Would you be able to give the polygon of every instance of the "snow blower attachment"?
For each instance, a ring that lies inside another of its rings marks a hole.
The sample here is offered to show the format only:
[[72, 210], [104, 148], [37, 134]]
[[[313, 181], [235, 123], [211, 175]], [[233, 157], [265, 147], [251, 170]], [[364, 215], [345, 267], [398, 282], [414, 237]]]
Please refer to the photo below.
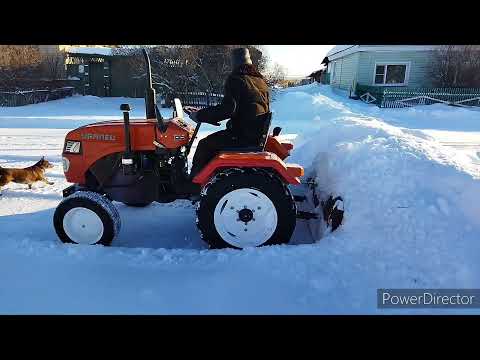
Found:
[[[74, 184], [63, 191], [64, 198], [55, 211], [53, 221], [57, 236], [65, 243], [110, 245], [121, 229], [120, 217], [113, 201], [121, 202], [128, 206], [145, 207], [153, 202], [168, 203], [182, 198], [196, 202], [197, 225], [202, 239], [212, 248], [241, 248], [288, 243], [295, 229], [297, 218], [308, 220], [313, 224], [318, 224], [321, 216], [334, 231], [341, 222], [343, 211], [339, 206], [341, 198], [331, 198], [319, 199], [316, 195], [316, 186], [309, 188], [310, 194], [303, 196], [293, 196], [290, 190], [303, 186], [301, 179], [304, 175], [304, 170], [301, 166], [284, 162], [294, 146], [277, 138], [282, 128], [276, 127], [270, 135], [271, 113], [261, 114], [255, 123], [263, 124], [263, 140], [256, 146], [228, 148], [221, 152], [191, 179], [187, 158], [201, 126], [199, 121], [193, 127], [183, 119], [183, 113], [189, 114], [189, 107], [183, 108], [179, 100], [175, 98], [175, 110], [171, 119], [163, 119], [156, 104], [155, 92], [152, 86], [149, 54], [143, 50], [147, 69], [147, 78], [145, 98], [146, 119], [130, 119], [130, 106], [122, 103], [123, 120], [108, 121], [84, 126], [69, 132], [66, 136], [63, 157], [64, 171], [67, 181]], [[299, 209], [305, 203], [312, 204], [311, 209]]]
[[330, 195], [326, 201], [321, 201], [321, 205], [323, 212], [323, 217], [326, 222], [328, 227], [330, 227], [332, 231], [335, 231], [341, 224], [343, 220], [344, 209], [343, 206], [343, 201], [342, 197], [338, 196], [334, 198]]
[[319, 186], [313, 177], [309, 177], [307, 180], [303, 181], [299, 189], [303, 190], [303, 195], [294, 195], [295, 200], [298, 204], [297, 217], [304, 220], [309, 220], [307, 224], [313, 241], [318, 241], [327, 230], [334, 231], [343, 223], [344, 207], [342, 196], [335, 196], [319, 191]]

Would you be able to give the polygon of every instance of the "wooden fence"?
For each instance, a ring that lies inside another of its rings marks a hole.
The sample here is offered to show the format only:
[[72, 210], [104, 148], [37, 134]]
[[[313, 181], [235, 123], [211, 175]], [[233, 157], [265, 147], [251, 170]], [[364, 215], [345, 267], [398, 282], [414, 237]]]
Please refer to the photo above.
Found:
[[419, 105], [428, 105], [436, 103], [443, 103], [448, 105], [465, 107], [480, 106], [480, 88], [431, 88], [385, 87], [367, 86], [358, 84], [356, 88], [356, 94], [362, 101], [375, 104], [382, 108], [401, 108]]
[[4, 92], [0, 92], [0, 106], [5, 107], [11, 107], [20, 106], [44, 102], [54, 100], [60, 99], [72, 96], [74, 92], [74, 87], [61, 87], [63, 88], [52, 89], [30, 90], [26, 91]]

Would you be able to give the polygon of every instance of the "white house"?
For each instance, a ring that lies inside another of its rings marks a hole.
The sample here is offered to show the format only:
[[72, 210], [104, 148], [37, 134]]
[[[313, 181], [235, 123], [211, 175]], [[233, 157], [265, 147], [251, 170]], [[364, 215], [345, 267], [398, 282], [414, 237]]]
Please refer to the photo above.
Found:
[[418, 87], [430, 87], [428, 72], [434, 50], [438, 47], [433, 45], [337, 45], [328, 52], [322, 63], [326, 64], [331, 86], [353, 92], [358, 84], [371, 86]]

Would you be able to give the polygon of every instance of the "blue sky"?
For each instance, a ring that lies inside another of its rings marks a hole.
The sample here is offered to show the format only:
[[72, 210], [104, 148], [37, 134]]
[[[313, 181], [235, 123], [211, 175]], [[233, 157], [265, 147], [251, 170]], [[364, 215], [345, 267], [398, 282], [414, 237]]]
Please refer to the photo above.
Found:
[[263, 45], [272, 64], [276, 62], [285, 67], [287, 70], [289, 77], [304, 76], [308, 75], [315, 70], [318, 70], [321, 66], [321, 62], [327, 53], [334, 45]]

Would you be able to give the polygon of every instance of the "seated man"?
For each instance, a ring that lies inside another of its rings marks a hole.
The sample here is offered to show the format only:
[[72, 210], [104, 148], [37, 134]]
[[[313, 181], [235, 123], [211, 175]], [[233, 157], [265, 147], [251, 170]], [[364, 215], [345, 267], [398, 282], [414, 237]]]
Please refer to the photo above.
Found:
[[263, 77], [252, 63], [249, 52], [247, 48], [237, 48], [232, 51], [232, 72], [226, 80], [222, 104], [205, 108], [190, 114], [191, 118], [196, 121], [209, 123], [219, 126], [219, 122], [230, 118], [226, 129], [214, 133], [199, 141], [193, 160], [191, 172], [191, 177], [195, 176], [218, 152], [225, 148], [240, 146], [253, 146], [258, 145], [261, 139], [263, 126], [256, 124], [257, 116], [270, 111], [269, 100], [269, 89]]

